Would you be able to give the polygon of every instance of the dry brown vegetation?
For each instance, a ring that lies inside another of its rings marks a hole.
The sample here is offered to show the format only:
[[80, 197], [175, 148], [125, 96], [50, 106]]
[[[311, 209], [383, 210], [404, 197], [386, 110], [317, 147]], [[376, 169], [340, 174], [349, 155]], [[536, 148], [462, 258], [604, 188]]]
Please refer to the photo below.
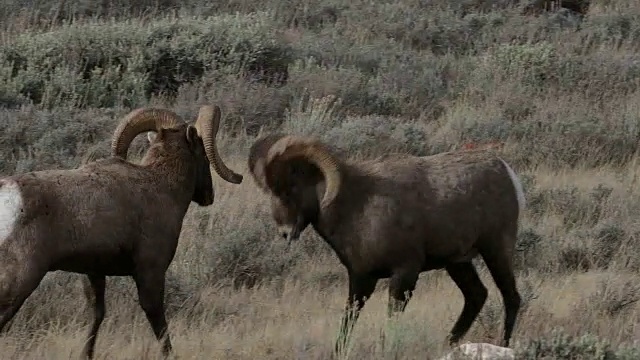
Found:
[[[528, 204], [519, 235], [517, 259], [519, 287], [525, 302], [513, 339], [523, 359], [569, 359], [567, 352], [586, 359], [636, 359], [640, 353], [640, 285], [640, 156], [636, 150], [640, 134], [640, 5], [627, 0], [593, 0], [584, 19], [565, 11], [530, 16], [503, 4], [519, 1], [378, 1], [239, 1], [217, 2], [187, 1], [178, 9], [168, 0], [130, 9], [116, 0], [97, 7], [85, 1], [34, 2], [28, 10], [13, 0], [0, 0], [0, 148], [0, 174], [76, 166], [86, 157], [95, 158], [108, 154], [108, 142], [118, 120], [133, 107], [160, 103], [191, 119], [203, 102], [220, 104], [225, 122], [219, 147], [230, 167], [246, 174], [246, 153], [258, 129], [314, 135], [342, 149], [349, 156], [368, 156], [396, 150], [425, 155], [466, 145], [504, 142], [503, 153], [523, 178]], [[210, 208], [190, 208], [176, 256], [168, 274], [168, 315], [175, 351], [181, 359], [326, 359], [332, 347], [346, 295], [346, 274], [327, 245], [309, 229], [290, 249], [275, 234], [265, 197], [248, 178], [238, 187], [215, 178], [216, 200]], [[413, 300], [392, 330], [383, 351], [379, 339], [386, 315], [386, 281], [380, 283], [355, 329], [350, 359], [434, 359], [446, 351], [444, 339], [462, 306], [462, 295], [443, 271], [422, 274]], [[91, 318], [82, 290], [79, 274], [50, 273], [27, 301], [0, 342], [2, 359], [66, 359], [79, 356]], [[107, 285], [107, 315], [96, 344], [97, 359], [151, 359], [160, 357], [160, 349], [137, 303], [132, 279], [110, 278]], [[477, 322], [463, 341], [497, 342], [502, 324], [501, 299], [482, 262], [478, 261], [482, 279], [491, 294]], [[146, 148], [141, 135], [131, 149], [139, 154]]]

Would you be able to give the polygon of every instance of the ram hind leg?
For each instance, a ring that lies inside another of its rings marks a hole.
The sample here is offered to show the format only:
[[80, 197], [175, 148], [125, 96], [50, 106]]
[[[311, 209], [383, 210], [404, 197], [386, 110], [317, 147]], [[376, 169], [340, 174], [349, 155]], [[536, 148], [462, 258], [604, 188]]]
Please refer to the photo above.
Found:
[[30, 267], [31, 266], [24, 267], [22, 271], [16, 271], [16, 267], [8, 266], [2, 269], [3, 274], [0, 274], [0, 333], [5, 333], [8, 329], [7, 324], [10, 322], [20, 309], [26, 300], [39, 285], [46, 274], [46, 271], [39, 271], [36, 266]]
[[486, 265], [490, 272], [494, 281], [502, 296], [503, 302], [505, 308], [503, 337], [502, 346], [508, 347], [509, 345], [511, 336], [515, 326], [517, 316], [521, 306], [521, 297], [517, 289], [513, 266], [513, 261], [512, 254], [517, 234], [513, 230], [510, 234], [505, 235], [503, 244], [509, 244], [509, 248], [498, 249], [494, 249], [482, 252], [482, 256]]
[[471, 262], [460, 263], [452, 264], [446, 267], [446, 271], [461, 291], [464, 297], [464, 305], [462, 311], [454, 325], [448, 338], [449, 344], [452, 346], [458, 343], [461, 338], [466, 334], [480, 312], [488, 296], [488, 291], [481, 281], [475, 268]]
[[135, 275], [134, 279], [137, 287], [140, 304], [147, 318], [158, 341], [162, 342], [162, 348], [163, 354], [166, 358], [172, 351], [172, 346], [168, 330], [168, 326], [165, 315], [164, 302], [165, 276], [163, 271], [153, 272], [155, 271], [144, 271]]
[[86, 295], [88, 300], [93, 297], [94, 320], [83, 352], [88, 359], [93, 359], [94, 355], [95, 346], [99, 329], [104, 319], [106, 310], [105, 303], [105, 297], [106, 277], [99, 275], [88, 275], [89, 284], [85, 288]]

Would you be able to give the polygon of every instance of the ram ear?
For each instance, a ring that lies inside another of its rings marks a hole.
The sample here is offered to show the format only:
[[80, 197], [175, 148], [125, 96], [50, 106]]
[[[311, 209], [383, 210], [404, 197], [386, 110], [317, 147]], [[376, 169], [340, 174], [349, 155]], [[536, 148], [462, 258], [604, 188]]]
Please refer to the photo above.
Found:
[[153, 131], [149, 131], [148, 133], [147, 131], [147, 137], [149, 144], [153, 143], [153, 142], [157, 136], [157, 133]]
[[197, 130], [194, 126], [190, 125], [189, 125], [186, 130], [186, 139], [191, 148], [193, 149], [200, 143], [199, 141], [200, 137], [198, 134]]

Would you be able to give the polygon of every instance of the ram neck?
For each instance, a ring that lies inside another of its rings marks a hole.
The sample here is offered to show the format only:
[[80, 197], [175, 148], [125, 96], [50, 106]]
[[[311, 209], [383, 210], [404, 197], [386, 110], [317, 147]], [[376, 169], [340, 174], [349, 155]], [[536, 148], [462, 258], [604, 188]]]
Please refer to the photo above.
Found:
[[366, 201], [366, 195], [370, 190], [372, 185], [369, 177], [356, 166], [347, 164], [341, 165], [342, 175], [342, 182], [340, 190], [334, 202], [321, 211], [317, 220], [313, 225], [318, 234], [331, 246], [340, 260], [345, 266], [350, 267], [346, 261], [350, 252], [354, 251], [353, 247], [357, 240], [358, 234], [351, 234], [353, 227], [358, 221], [357, 217], [362, 213], [362, 209]]
[[164, 184], [174, 200], [183, 207], [185, 212], [191, 201], [195, 187], [195, 172], [194, 167], [190, 159], [183, 159], [176, 157], [169, 157], [162, 159], [157, 159], [156, 161], [146, 164], [145, 167], [150, 170], [157, 179]]

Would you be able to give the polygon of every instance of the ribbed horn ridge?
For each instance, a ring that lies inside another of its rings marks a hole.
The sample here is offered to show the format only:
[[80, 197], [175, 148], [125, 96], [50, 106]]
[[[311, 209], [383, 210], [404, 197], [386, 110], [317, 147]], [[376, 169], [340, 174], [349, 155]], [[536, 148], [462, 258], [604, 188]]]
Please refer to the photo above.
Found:
[[254, 142], [249, 151], [247, 166], [255, 181], [259, 188], [260, 188], [264, 191], [269, 191], [269, 188], [265, 180], [265, 167], [268, 153], [273, 144], [285, 136], [284, 134], [278, 133], [264, 136], [261, 137]]
[[126, 159], [129, 147], [134, 138], [140, 133], [148, 131], [157, 131], [161, 128], [171, 128], [185, 123], [183, 119], [174, 112], [166, 109], [150, 108], [139, 108], [129, 113], [120, 123], [114, 132], [112, 140], [111, 149], [112, 155]]
[[266, 163], [268, 167], [273, 161], [286, 161], [293, 158], [302, 158], [318, 167], [323, 174], [326, 185], [325, 192], [321, 202], [321, 207], [324, 208], [330, 205], [335, 199], [339, 192], [341, 184], [341, 174], [338, 161], [326, 148], [323, 144], [310, 138], [306, 138], [295, 136], [288, 136], [279, 140], [270, 148]]
[[225, 181], [236, 184], [240, 184], [243, 180], [243, 176], [229, 169], [221, 158], [218, 151], [216, 141], [216, 136], [219, 129], [219, 125], [221, 116], [221, 109], [217, 106], [210, 106], [206, 105], [201, 107], [195, 125], [197, 131], [203, 142], [205, 152], [211, 164], [215, 170]]

